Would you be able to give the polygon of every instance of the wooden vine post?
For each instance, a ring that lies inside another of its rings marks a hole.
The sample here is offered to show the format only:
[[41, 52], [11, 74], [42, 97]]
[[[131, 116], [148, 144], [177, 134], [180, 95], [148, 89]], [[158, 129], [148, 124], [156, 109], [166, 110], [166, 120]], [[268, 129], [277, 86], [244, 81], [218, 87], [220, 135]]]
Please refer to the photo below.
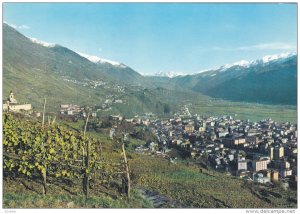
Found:
[[47, 183], [46, 176], [46, 167], [42, 169], [42, 173], [43, 183], [43, 196], [45, 196], [47, 192], [47, 186], [46, 188]]
[[[47, 176], [46, 178], [47, 167], [45, 163], [44, 162], [43, 167], [41, 171], [42, 178], [43, 190], [43, 196], [45, 196], [47, 191], [47, 186], [46, 188], [47, 182]], [[43, 112], [42, 127], [42, 131], [44, 131], [45, 114], [46, 103], [46, 99], [45, 97], [44, 106]], [[43, 152], [43, 161], [45, 161], [45, 154], [44, 139], [42, 139], [42, 147], [44, 151]]]
[[130, 177], [128, 164], [126, 154], [124, 142], [124, 135], [122, 138], [122, 148], [124, 161], [125, 165], [126, 175], [126, 181], [127, 185], [125, 186], [127, 186], [126, 191], [128, 198], [130, 198], [131, 184], [131, 182]]
[[[89, 192], [89, 181], [88, 174], [87, 170], [89, 169], [89, 140], [87, 140], [86, 147], [86, 156], [83, 149], [83, 159], [84, 169], [83, 186], [83, 190], [85, 194], [87, 200]], [[84, 139], [85, 141], [85, 136], [88, 122], [89, 118], [89, 113], [88, 113], [84, 129]]]
[[45, 115], [46, 99], [46, 96], [45, 98], [43, 112], [42, 123], [42, 127], [44, 127]]

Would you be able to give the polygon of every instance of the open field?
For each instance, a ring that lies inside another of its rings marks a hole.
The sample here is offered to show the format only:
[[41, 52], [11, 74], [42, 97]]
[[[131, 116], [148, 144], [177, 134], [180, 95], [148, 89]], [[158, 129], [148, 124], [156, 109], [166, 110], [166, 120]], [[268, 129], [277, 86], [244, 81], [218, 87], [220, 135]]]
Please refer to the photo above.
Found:
[[297, 107], [293, 106], [268, 105], [266, 105], [251, 103], [229, 102], [227, 101], [213, 101], [209, 103], [205, 102], [201, 102], [193, 104], [189, 107], [191, 114], [197, 114], [209, 117], [210, 116], [214, 116], [231, 115], [235, 119], [249, 120], [255, 122], [264, 119], [270, 118], [277, 122], [290, 122], [296, 124], [297, 122]]

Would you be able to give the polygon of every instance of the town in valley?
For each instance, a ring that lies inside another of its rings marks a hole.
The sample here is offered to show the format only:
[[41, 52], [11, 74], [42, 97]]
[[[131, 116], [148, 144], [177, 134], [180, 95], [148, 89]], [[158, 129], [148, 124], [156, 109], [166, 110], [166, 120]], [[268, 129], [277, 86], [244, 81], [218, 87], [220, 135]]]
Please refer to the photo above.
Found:
[[231, 214], [245, 208], [247, 213], [295, 213], [298, 207], [298, 8], [297, 2], [281, 3], [259, 3], [149, 2], [35, 3], [14, 3], [4, 2], [2, 6], [3, 17], [2, 30], [2, 176], [2, 208], [7, 210], [14, 209], [30, 209], [34, 212], [40, 212], [39, 208], [97, 208], [191, 208], [228, 210]]
[[[192, 115], [189, 110], [188, 105], [183, 106], [180, 112], [175, 113], [173, 117], [167, 118], [159, 118], [154, 114], [150, 112], [143, 115], [131, 118], [121, 115], [111, 115], [107, 117], [101, 118], [98, 110], [73, 104], [60, 104], [60, 111], [47, 114], [50, 118], [56, 117], [64, 121], [70, 121], [75, 123], [79, 120], [86, 120], [88, 114], [91, 118], [87, 125], [88, 131], [95, 131], [103, 129], [109, 138], [113, 140], [116, 135], [122, 133], [126, 141], [127, 135], [133, 135], [133, 130], [137, 127], [143, 130], [147, 130], [155, 136], [155, 141], [149, 141], [142, 145], [136, 145], [134, 149], [137, 154], [150, 155], [169, 160], [171, 164], [176, 164], [177, 159], [176, 155], [172, 155], [172, 150], [184, 151], [184, 155], [180, 158], [189, 158], [194, 161], [200, 163], [199, 168], [203, 168], [223, 172], [225, 176], [237, 176], [244, 180], [251, 182], [265, 184], [270, 186], [281, 184], [285, 189], [290, 188], [296, 189], [297, 177], [297, 124], [293, 124], [289, 122], [281, 123], [274, 121], [270, 118], [255, 122], [255, 121], [234, 119], [231, 115], [216, 117], [203, 117], [199, 115]], [[3, 105], [3, 110], [15, 113], [19, 113], [27, 115], [28, 117], [41, 118], [43, 112], [36, 112], [32, 110], [31, 104], [25, 104], [19, 105], [12, 91], [9, 97]], [[108, 126], [102, 126], [103, 120], [109, 121]], [[130, 127], [131, 130], [127, 128], [125, 132], [123, 127]], [[114, 102], [122, 102], [115, 99]]]

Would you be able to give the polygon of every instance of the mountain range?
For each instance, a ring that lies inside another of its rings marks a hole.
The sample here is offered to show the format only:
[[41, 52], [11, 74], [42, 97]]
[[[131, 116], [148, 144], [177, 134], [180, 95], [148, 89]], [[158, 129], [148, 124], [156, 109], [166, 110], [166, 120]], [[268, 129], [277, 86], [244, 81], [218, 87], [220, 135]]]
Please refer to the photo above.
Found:
[[[291, 57], [295, 56], [298, 54], [295, 52], [289, 52], [285, 53], [271, 55], [267, 55], [259, 59], [249, 61], [245, 60], [241, 60], [237, 62], [230, 64], [226, 64], [221, 66], [217, 69], [208, 69], [197, 72], [191, 75], [196, 75], [204, 72], [216, 70], [225, 71], [232, 67], [237, 66], [248, 68], [252, 66], [263, 65], [261, 64], [266, 64], [273, 61], [280, 61], [282, 62], [286, 60]], [[178, 72], [173, 71], [169, 71], [163, 72], [165, 71], [160, 71], [158, 72], [157, 72], [152, 75], [146, 75], [149, 76], [164, 77], [173, 78], [179, 76], [188, 76]]]
[[172, 71], [167, 74], [160, 73], [155, 76], [143, 76], [125, 64], [74, 51], [60, 45], [40, 41], [36, 39], [26, 37], [10, 26], [4, 23], [3, 28], [3, 86], [4, 98], [11, 89], [15, 90], [20, 98], [25, 101], [29, 100], [41, 104], [42, 98], [46, 96], [57, 106], [61, 103], [69, 102], [81, 104], [98, 105], [104, 102], [106, 98], [113, 95], [127, 100], [127, 105], [119, 106], [114, 110], [121, 112], [126, 108], [126, 113], [145, 112], [149, 111], [163, 113], [165, 105], [174, 107], [189, 96], [199, 99], [209, 99], [205, 96], [236, 101], [286, 105], [297, 105], [297, 57], [296, 53], [269, 56], [253, 61], [242, 61], [196, 74], [190, 75], [178, 75]]
[[286, 53], [282, 54], [266, 56], [261, 59], [250, 61], [241, 60], [242, 61], [231, 64], [224, 65], [217, 69], [207, 71], [196, 74], [183, 76], [181, 75], [170, 78], [165, 76], [160, 77], [158, 76], [152, 77], [153, 80], [162, 84], [180, 87], [205, 94], [212, 97], [236, 101], [263, 103], [266, 104], [274, 104], [297, 105], [297, 53]]

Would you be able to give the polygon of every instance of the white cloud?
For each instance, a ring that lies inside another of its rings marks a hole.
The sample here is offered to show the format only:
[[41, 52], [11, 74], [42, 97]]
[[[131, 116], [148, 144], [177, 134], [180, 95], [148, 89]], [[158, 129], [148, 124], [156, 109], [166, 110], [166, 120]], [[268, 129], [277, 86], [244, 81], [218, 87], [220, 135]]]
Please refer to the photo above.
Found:
[[17, 27], [20, 29], [29, 29], [31, 28], [27, 25], [22, 25]]
[[216, 46], [212, 48], [212, 50], [217, 51], [249, 51], [268, 50], [280, 50], [291, 51], [296, 50], [296, 47], [297, 46], [286, 43], [264, 43], [260, 44], [252, 45], [248, 46], [230, 47], [220, 47]]
[[292, 50], [296, 49], [296, 47], [290, 44], [282, 43], [265, 43], [263, 44], [259, 44], [251, 46], [246, 46], [238, 47], [238, 50]]

